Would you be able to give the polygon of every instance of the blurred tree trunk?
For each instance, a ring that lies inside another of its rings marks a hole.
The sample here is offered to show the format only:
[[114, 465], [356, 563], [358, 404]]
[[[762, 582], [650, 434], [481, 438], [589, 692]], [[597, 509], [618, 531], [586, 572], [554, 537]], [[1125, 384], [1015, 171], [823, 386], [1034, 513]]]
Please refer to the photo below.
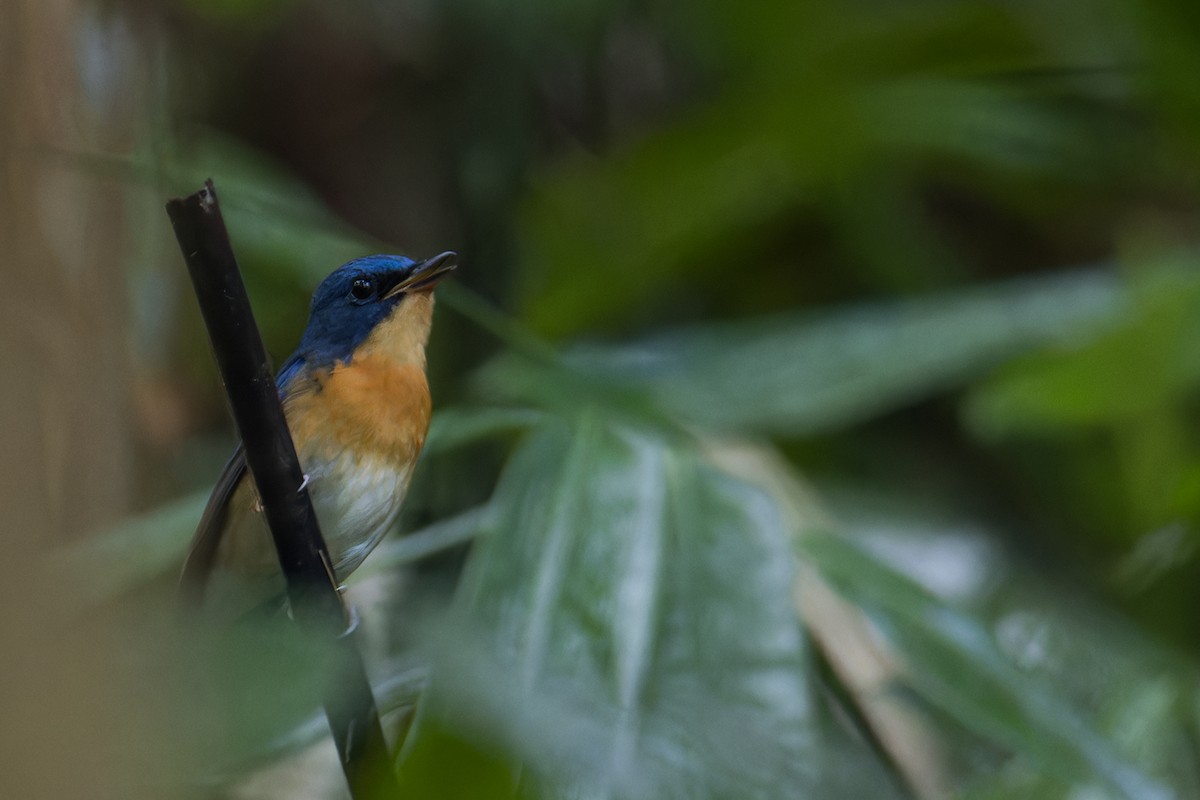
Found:
[[125, 289], [122, 266], [123, 228], [121, 192], [116, 179], [80, 169], [79, 154], [110, 152], [130, 135], [130, 126], [106, 100], [116, 94], [111, 84], [122, 78], [111, 67], [117, 55], [94, 13], [84, 18], [77, 0], [9, 0], [0, 29], [0, 99], [6, 112], [0, 117], [0, 179], [4, 198], [0, 234], [6, 291], [0, 294], [4, 388], [0, 395], [0, 413], [7, 436], [0, 459], [2, 529], [11, 535], [56, 542], [114, 520], [128, 508], [132, 454], [128, 413], [129, 374], [124, 327]]
[[139, 795], [117, 787], [133, 740], [130, 715], [139, 707], [118, 689], [123, 655], [110, 628], [95, 621], [67, 621], [57, 612], [75, 588], [63, 577], [44, 569], [40, 557], [47, 548], [112, 520], [128, 508], [132, 451], [129, 434], [127, 349], [124, 332], [123, 225], [121, 192], [116, 179], [83, 169], [83, 154], [110, 154], [128, 134], [132, 114], [123, 119], [105, 101], [118, 74], [107, 67], [122, 56], [91, 6], [75, 0], [7, 0], [0, 11], [0, 256], [4, 291], [0, 292], [0, 367], [4, 376], [0, 396], [0, 543], [0, 602], [6, 610], [0, 617], [0, 704], [6, 722], [0, 733], [0, 766], [4, 796], [36, 799], [69, 797], [114, 798]]

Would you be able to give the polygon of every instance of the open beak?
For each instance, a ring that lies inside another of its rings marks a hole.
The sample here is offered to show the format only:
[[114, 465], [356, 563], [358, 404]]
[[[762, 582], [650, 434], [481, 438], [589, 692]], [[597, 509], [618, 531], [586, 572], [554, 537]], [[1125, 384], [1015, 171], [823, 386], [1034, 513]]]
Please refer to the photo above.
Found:
[[408, 292], [432, 290], [442, 279], [457, 267], [457, 254], [451, 250], [432, 257], [414, 266], [411, 274], [385, 294], [385, 299], [393, 297], [401, 293]]

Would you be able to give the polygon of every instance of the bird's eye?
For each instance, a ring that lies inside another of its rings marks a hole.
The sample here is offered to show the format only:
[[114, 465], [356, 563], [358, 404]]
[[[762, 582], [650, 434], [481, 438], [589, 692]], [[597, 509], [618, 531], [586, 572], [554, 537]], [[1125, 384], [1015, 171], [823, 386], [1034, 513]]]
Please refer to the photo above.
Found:
[[375, 292], [375, 285], [373, 281], [367, 278], [356, 278], [351, 285], [351, 295], [356, 299], [361, 301], [369, 299]]

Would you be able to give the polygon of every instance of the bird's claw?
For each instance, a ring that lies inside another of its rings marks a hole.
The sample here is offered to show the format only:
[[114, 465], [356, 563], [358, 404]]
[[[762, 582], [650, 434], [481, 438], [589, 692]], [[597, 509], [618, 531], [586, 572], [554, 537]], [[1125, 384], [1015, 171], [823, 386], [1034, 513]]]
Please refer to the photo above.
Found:
[[[263, 505], [261, 497], [256, 496], [252, 504], [251, 508], [254, 513], [259, 513], [263, 511]], [[306, 472], [303, 475], [302, 481], [297, 489], [297, 494], [303, 492], [310, 484], [310, 477]]]
[[347, 619], [347, 628], [339, 635], [338, 639], [349, 637], [358, 629], [360, 622], [360, 618], [357, 610], [354, 605], [346, 605]]

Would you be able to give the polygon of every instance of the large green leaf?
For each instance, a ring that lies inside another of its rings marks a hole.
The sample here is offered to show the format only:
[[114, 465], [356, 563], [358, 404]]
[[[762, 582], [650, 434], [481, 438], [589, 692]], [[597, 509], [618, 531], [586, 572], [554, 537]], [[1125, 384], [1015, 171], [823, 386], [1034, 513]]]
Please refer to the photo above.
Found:
[[476, 638], [468, 656], [443, 656], [435, 669], [432, 693], [405, 769], [423, 769], [431, 755], [421, 739], [426, 725], [452, 725], [461, 732], [489, 730], [484, 738], [507, 749], [554, 796], [674, 798], [802, 796], [816, 772], [800, 629], [791, 604], [792, 561], [782, 517], [767, 496], [702, 464], [689, 448], [671, 445], [651, 433], [587, 414], [573, 422], [549, 421], [530, 436], [510, 461], [493, 502], [499, 516], [495, 532], [478, 545], [460, 587], [459, 611]]
[[[648, 395], [666, 414], [721, 429], [751, 429], [780, 434], [796, 434], [845, 427], [964, 383], [1008, 358], [1042, 345], [1070, 342], [1114, 318], [1124, 298], [1110, 273], [1083, 271], [911, 300], [847, 308], [830, 312], [686, 329], [622, 347], [597, 347], [577, 349], [566, 360], [598, 392], [612, 399], [620, 391]], [[564, 379], [526, 361], [506, 360], [484, 372], [488, 391], [547, 402], [563, 392]], [[588, 389], [581, 377], [578, 388]]]
[[1067, 785], [1084, 785], [1098, 780], [1119, 797], [1141, 800], [1166, 800], [1175, 794], [1128, 759], [1112, 740], [1040, 680], [1017, 669], [982, 626], [840, 536], [812, 534], [799, 539], [803, 552], [850, 600], [869, 611], [910, 663], [910, 677], [918, 693], [968, 728], [1002, 744]]

